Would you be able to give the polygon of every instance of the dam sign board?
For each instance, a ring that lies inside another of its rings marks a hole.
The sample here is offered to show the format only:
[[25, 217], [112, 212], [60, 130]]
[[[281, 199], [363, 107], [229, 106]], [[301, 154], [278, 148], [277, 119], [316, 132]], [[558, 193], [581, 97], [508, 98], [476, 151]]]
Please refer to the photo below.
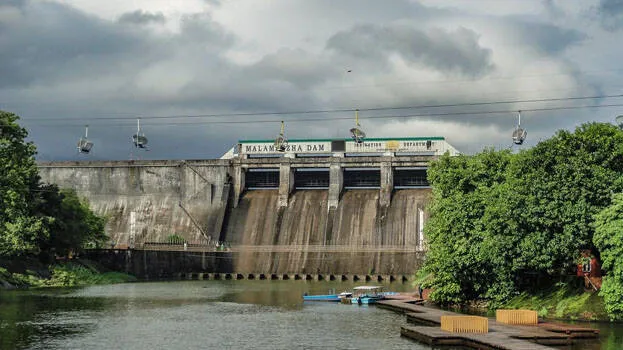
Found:
[[[367, 139], [361, 143], [357, 143], [349, 139], [327, 140], [290, 140], [287, 145], [284, 153], [305, 154], [328, 154], [337, 152], [354, 153], [379, 153], [384, 152], [442, 154], [447, 151], [450, 151], [451, 155], [457, 154], [456, 150], [441, 137], [434, 137], [432, 138], [413, 138], [383, 139], [375, 138]], [[258, 155], [275, 154], [280, 153], [275, 148], [274, 143], [270, 140], [259, 140], [257, 141], [240, 141], [238, 145], [239, 154], [254, 155]]]
[[440, 150], [439, 143], [441, 142], [429, 140], [419, 141], [385, 140], [372, 140], [370, 141], [365, 141], [359, 144], [351, 141], [346, 143], [346, 152], [352, 153], [381, 152], [434, 152]]
[[[312, 141], [307, 141], [305, 142], [289, 142], [286, 146], [285, 153], [294, 153], [303, 154], [305, 153], [312, 154], [331, 153], [331, 141], [325, 141], [316, 142]], [[270, 142], [259, 142], [255, 143], [240, 143], [240, 154], [271, 154], [280, 153], [275, 148], [274, 143]]]

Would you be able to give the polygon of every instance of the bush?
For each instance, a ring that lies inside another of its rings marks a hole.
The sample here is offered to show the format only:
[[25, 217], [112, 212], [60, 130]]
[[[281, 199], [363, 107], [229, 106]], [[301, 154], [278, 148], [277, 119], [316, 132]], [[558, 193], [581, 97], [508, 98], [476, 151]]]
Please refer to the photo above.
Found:
[[182, 244], [186, 242], [186, 240], [182, 237], [178, 235], [174, 234], [170, 235], [166, 238], [166, 243], [171, 244]]

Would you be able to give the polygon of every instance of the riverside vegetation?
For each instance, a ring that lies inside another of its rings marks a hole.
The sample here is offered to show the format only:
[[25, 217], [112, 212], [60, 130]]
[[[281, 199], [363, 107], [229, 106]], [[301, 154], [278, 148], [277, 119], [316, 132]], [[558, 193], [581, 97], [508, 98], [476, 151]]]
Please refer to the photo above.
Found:
[[[433, 189], [433, 199], [430, 209], [430, 219], [425, 229], [429, 250], [420, 278], [425, 287], [432, 288], [431, 300], [440, 304], [464, 305], [483, 302], [492, 309], [502, 307], [527, 307], [539, 311], [542, 316], [565, 318], [622, 320], [623, 313], [623, 131], [612, 125], [601, 123], [588, 123], [580, 126], [573, 132], [563, 131], [529, 149], [514, 153], [509, 150], [487, 149], [472, 156], [442, 157], [431, 165], [428, 176]], [[575, 277], [578, 256], [583, 249], [590, 249], [603, 263], [603, 287], [598, 294], [585, 293], [580, 278]]]
[[78, 254], [84, 249], [99, 247], [108, 240], [104, 232], [105, 219], [94, 214], [90, 209], [88, 203], [71, 190], [60, 190], [57, 186], [41, 183], [35, 160], [36, 148], [32, 142], [26, 142], [27, 131], [16, 123], [19, 118], [14, 114], [0, 111], [0, 287], [29, 286], [67, 286], [94, 283], [115, 282], [132, 278], [122, 274], [100, 274], [95, 266], [86, 262], [57, 263], [57, 258]]

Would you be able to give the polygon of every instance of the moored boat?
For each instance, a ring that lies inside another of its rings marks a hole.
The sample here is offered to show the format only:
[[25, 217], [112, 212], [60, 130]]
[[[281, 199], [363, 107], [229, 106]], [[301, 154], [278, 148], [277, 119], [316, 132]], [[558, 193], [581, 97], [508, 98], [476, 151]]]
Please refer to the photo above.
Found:
[[334, 302], [338, 302], [341, 300], [337, 294], [327, 294], [325, 295], [303, 295], [303, 300], [306, 301], [323, 301]]
[[382, 286], [360, 286], [354, 288], [352, 297], [350, 298], [351, 304], [356, 304], [360, 305], [365, 304], [372, 304], [376, 302], [385, 298], [385, 293]]
[[353, 294], [350, 292], [341, 292], [343, 293], [336, 294], [314, 295], [310, 295], [304, 294], [303, 296], [303, 300], [306, 301], [318, 301], [335, 302], [339, 302], [344, 299], [346, 298], [350, 298]]

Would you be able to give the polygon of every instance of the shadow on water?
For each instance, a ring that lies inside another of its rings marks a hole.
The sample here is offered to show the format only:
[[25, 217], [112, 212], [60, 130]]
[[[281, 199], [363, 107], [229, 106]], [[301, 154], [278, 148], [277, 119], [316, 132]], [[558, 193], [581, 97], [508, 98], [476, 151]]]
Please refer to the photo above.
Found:
[[564, 349], [577, 350], [618, 350], [623, 349], [623, 323], [593, 322], [566, 322], [575, 325], [594, 328], [600, 331], [599, 340], [579, 340], [573, 345]]
[[59, 338], [89, 332], [94, 325], [81, 318], [71, 318], [59, 323], [55, 316], [83, 310], [104, 310], [106, 301], [96, 298], [64, 298], [60, 296], [72, 290], [51, 290], [43, 293], [37, 292], [0, 292], [0, 349], [26, 348], [47, 338]]

